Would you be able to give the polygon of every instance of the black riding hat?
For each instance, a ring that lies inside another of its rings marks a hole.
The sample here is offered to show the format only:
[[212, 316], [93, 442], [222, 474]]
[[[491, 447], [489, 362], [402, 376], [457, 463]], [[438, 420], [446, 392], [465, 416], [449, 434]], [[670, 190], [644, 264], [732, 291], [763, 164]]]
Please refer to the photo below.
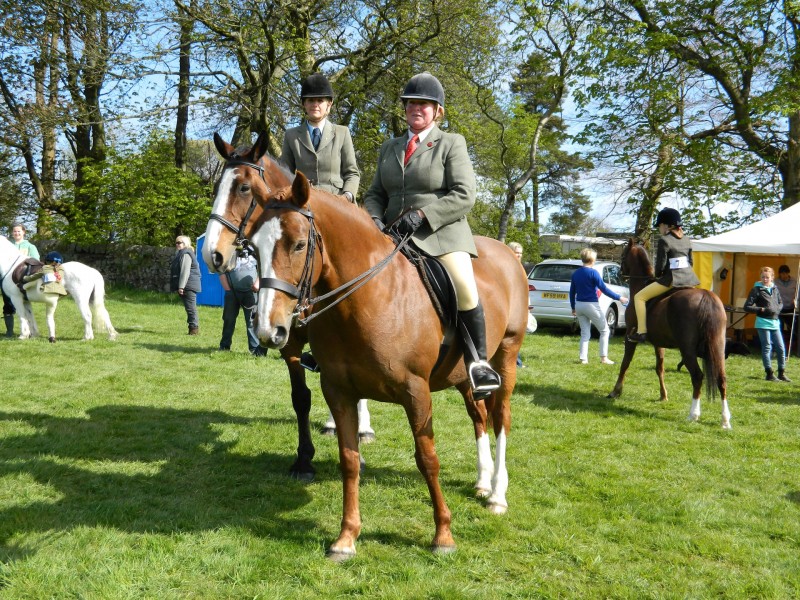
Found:
[[310, 98], [327, 98], [334, 99], [334, 94], [331, 85], [327, 78], [321, 73], [314, 73], [303, 80], [301, 84], [301, 99]]
[[46, 255], [45, 259], [45, 263], [55, 262], [58, 264], [63, 264], [63, 258], [59, 252], [55, 251], [51, 251]]
[[680, 212], [673, 208], [663, 208], [658, 214], [656, 222], [656, 226], [663, 224], [679, 227], [682, 225]]
[[412, 77], [407, 83], [401, 96], [404, 101], [412, 99], [432, 101], [443, 107], [445, 99], [445, 95], [443, 87], [437, 78], [428, 72], [423, 72]]

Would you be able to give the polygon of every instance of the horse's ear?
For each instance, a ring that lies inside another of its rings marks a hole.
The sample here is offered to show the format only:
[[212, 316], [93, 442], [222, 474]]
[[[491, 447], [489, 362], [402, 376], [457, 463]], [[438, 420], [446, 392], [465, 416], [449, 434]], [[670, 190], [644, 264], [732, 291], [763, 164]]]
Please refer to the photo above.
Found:
[[256, 142], [251, 150], [253, 163], [257, 163], [267, 152], [268, 148], [268, 135], [266, 131], [262, 131], [259, 135]]
[[213, 140], [216, 148], [220, 155], [227, 160], [234, 151], [234, 147], [229, 144], [222, 139], [216, 131], [213, 136]]
[[310, 195], [310, 185], [307, 178], [299, 169], [296, 173], [292, 186], [292, 198], [295, 204], [302, 207], [307, 203]]

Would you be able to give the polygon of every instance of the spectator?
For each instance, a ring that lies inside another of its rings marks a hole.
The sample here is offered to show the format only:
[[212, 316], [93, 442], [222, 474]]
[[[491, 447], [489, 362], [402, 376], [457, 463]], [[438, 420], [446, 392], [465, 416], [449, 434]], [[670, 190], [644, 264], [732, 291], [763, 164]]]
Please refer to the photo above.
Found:
[[237, 257], [236, 266], [229, 272], [220, 275], [220, 281], [225, 291], [222, 318], [223, 322], [222, 335], [219, 347], [220, 351], [230, 351], [236, 324], [240, 309], [243, 315], [246, 327], [249, 351], [255, 356], [265, 356], [266, 352], [260, 346], [252, 325], [253, 317], [256, 309], [257, 301], [256, 293], [259, 284], [256, 258], [246, 251], [241, 256]]
[[188, 330], [188, 335], [199, 335], [199, 321], [196, 302], [196, 294], [202, 291], [199, 266], [190, 239], [186, 236], [181, 235], [176, 238], [176, 253], [171, 264], [171, 282], [170, 287], [171, 291], [175, 291], [181, 296], [187, 316]]
[[629, 299], [619, 295], [605, 285], [599, 273], [593, 267], [598, 254], [591, 248], [584, 248], [580, 255], [583, 266], [575, 270], [572, 275], [569, 296], [573, 316], [577, 318], [581, 330], [579, 350], [579, 359], [582, 364], [588, 364], [588, 352], [592, 323], [596, 327], [600, 335], [599, 345], [600, 364], [615, 364], [608, 357], [608, 346], [610, 331], [608, 324], [600, 308], [598, 300], [597, 290], [608, 296], [627, 305]]
[[[517, 242], [511, 242], [507, 244], [509, 248], [513, 251], [518, 261], [522, 264], [523, 249], [521, 244]], [[521, 358], [521, 353], [518, 353], [516, 364], [518, 368], [526, 368]], [[529, 322], [532, 317], [529, 313]]]
[[[778, 270], [778, 279], [774, 282], [779, 292], [782, 300], [783, 308], [780, 320], [787, 334], [787, 341], [792, 340], [796, 347], [797, 343], [796, 334], [796, 320], [794, 316], [796, 309], [797, 280], [791, 277], [788, 265], [781, 265]], [[787, 343], [787, 350], [791, 350]]]
[[[11, 232], [13, 244], [23, 255], [38, 260], [40, 259], [40, 255], [35, 245], [25, 239], [26, 229], [21, 223], [13, 223]], [[14, 316], [16, 312], [13, 304], [9, 297], [2, 293], [3, 301], [3, 311], [4, 321], [6, 328], [6, 337], [14, 337]]]
[[[761, 270], [760, 281], [754, 285], [744, 305], [745, 312], [756, 314], [755, 326], [760, 340], [762, 355], [762, 363], [764, 367], [767, 381], [791, 381], [785, 374], [785, 366], [786, 358], [782, 335], [780, 329], [780, 322], [778, 318], [782, 308], [781, 296], [774, 285], [774, 272], [772, 268], [764, 266]], [[777, 379], [772, 368], [771, 357], [773, 346], [774, 346], [778, 364], [778, 374]]]

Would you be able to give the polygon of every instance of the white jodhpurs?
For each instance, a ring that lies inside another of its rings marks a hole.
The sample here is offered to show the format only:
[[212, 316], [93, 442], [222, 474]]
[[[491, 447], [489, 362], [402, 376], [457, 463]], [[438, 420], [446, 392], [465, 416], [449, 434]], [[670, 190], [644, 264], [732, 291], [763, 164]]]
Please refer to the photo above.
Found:
[[608, 355], [608, 346], [610, 330], [598, 302], [584, 302], [576, 301], [576, 314], [580, 327], [580, 345], [579, 358], [583, 361], [588, 360], [588, 350], [591, 333], [591, 326], [593, 323], [600, 333], [599, 344], [599, 356], [604, 357]]

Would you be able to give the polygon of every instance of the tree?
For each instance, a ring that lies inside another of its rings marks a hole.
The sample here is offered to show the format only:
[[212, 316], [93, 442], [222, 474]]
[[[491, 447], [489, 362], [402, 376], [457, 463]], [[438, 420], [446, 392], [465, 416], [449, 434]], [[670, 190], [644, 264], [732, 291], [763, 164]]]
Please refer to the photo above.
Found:
[[666, 2], [631, 0], [618, 3], [612, 0], [606, 3], [610, 16], [627, 31], [640, 27], [649, 52], [660, 51], [702, 76], [703, 86], [694, 89], [704, 100], [694, 108], [707, 114], [704, 128], [693, 131], [694, 137], [713, 137], [724, 143], [739, 144], [778, 171], [783, 185], [782, 204], [784, 208], [800, 201], [800, 51], [798, 44], [800, 9], [796, 3], [767, 0], [745, 0], [737, 2], [720, 2], [713, 0]]

